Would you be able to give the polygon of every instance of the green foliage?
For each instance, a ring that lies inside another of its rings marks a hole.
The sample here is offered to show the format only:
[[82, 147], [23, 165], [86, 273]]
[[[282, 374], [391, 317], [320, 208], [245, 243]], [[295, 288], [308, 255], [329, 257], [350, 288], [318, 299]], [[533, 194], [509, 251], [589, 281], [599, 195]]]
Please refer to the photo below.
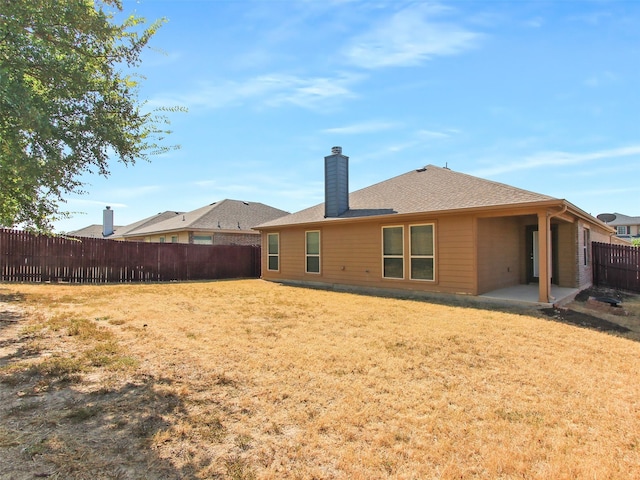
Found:
[[140, 64], [140, 54], [164, 20], [157, 21], [146, 28], [142, 17], [129, 16], [121, 24], [115, 21], [117, 14], [123, 15], [121, 0], [0, 0], [0, 226], [20, 225], [32, 230], [49, 231], [54, 220], [68, 215], [59, 209], [66, 193], [82, 193], [81, 174], [88, 172], [109, 176], [109, 160], [116, 159], [126, 164], [134, 164], [137, 159], [148, 160], [148, 156], [174, 148], [160, 145], [168, 131], [168, 120], [162, 111], [143, 112], [144, 103], [138, 102], [138, 78], [124, 73], [125, 69], [131, 71]]
[[640, 247], [640, 238], [635, 238], [632, 240], [632, 244], [637, 247]]

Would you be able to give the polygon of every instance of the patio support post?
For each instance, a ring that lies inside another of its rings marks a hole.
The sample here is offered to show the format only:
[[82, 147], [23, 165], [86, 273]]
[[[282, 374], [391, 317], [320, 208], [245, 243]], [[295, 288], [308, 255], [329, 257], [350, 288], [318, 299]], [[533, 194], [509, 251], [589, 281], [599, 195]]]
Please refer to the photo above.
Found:
[[539, 276], [539, 302], [549, 303], [550, 298], [551, 285], [550, 272], [550, 267], [551, 261], [550, 256], [551, 248], [550, 217], [546, 211], [538, 213], [538, 248], [539, 256], [538, 260]]

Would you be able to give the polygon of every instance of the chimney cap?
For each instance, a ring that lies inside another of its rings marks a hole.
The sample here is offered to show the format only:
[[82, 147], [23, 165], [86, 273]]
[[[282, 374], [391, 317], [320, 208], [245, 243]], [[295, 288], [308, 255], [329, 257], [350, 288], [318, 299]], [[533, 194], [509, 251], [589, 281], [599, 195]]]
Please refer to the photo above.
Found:
[[342, 147], [340, 146], [335, 146], [331, 148], [331, 153], [334, 155], [338, 155], [342, 154]]
[[106, 206], [106, 209], [109, 210], [112, 208], [110, 206]]

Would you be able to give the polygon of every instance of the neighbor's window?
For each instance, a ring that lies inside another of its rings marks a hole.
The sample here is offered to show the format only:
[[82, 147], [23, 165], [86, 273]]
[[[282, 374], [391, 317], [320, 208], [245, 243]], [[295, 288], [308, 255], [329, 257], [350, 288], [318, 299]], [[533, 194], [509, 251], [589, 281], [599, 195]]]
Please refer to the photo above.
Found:
[[163, 236], [164, 237], [159, 237], [159, 243], [165, 243], [165, 237]]
[[267, 236], [268, 266], [268, 270], [275, 271], [279, 270], [279, 233], [270, 233]]
[[306, 273], [320, 273], [320, 231], [308, 231], [306, 234]]
[[171, 243], [178, 243], [178, 236], [172, 236], [171, 239]]
[[383, 235], [383, 278], [404, 278], [404, 249], [403, 226], [395, 227], [383, 227], [382, 231]]
[[618, 226], [616, 227], [617, 231], [617, 235], [628, 235], [630, 232], [630, 228], [627, 226]]
[[212, 236], [204, 236], [194, 235], [193, 238], [193, 244], [209, 245], [213, 245]]
[[416, 280], [434, 280], [434, 224], [428, 224], [426, 225], [414, 225], [410, 226], [410, 278]]

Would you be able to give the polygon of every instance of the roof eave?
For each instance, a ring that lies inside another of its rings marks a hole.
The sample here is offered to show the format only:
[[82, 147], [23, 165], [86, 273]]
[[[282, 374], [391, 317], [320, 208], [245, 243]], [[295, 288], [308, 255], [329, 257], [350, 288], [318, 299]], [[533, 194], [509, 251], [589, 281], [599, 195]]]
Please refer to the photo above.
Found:
[[319, 220], [295, 223], [282, 224], [269, 226], [259, 225], [255, 229], [261, 231], [271, 231], [283, 228], [298, 227], [307, 227], [323, 225], [335, 222], [350, 222], [357, 223], [371, 221], [372, 219], [381, 220], [394, 219], [394, 220], [412, 217], [417, 215], [446, 216], [463, 214], [492, 213], [502, 210], [514, 210], [514, 215], [535, 214], [537, 209], [552, 208], [564, 208], [565, 206], [575, 215], [610, 231], [615, 231], [613, 229], [596, 218], [590, 215], [564, 199], [554, 199], [514, 204], [502, 204], [486, 206], [468, 207], [442, 210], [420, 211], [397, 214], [387, 214], [356, 217], [346, 217], [326, 218]]

